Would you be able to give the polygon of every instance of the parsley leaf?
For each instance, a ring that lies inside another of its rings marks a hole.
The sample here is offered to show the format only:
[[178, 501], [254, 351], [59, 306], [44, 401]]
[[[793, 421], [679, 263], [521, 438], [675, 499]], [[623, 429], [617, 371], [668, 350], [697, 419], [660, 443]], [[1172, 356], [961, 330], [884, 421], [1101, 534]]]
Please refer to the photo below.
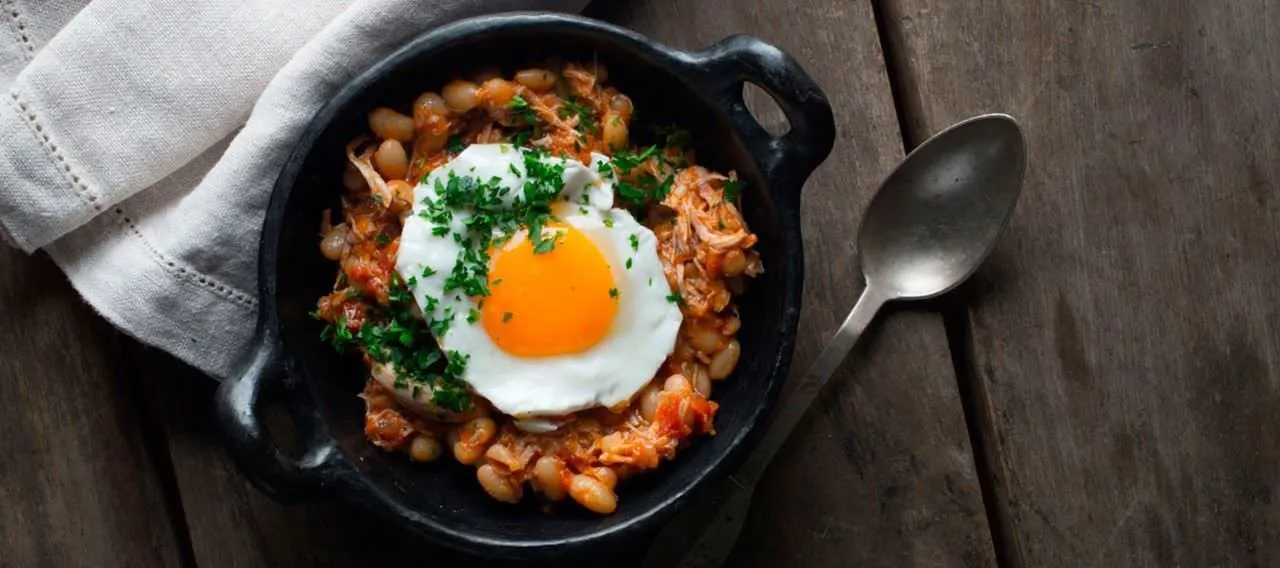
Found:
[[621, 173], [625, 175], [646, 162], [651, 158], [659, 153], [659, 147], [651, 145], [638, 153], [630, 150], [620, 150], [614, 153], [611, 158], [614, 167]]
[[453, 135], [448, 138], [447, 145], [447, 149], [449, 153], [456, 154], [461, 153], [465, 148], [461, 136]]
[[572, 116], [577, 116], [579, 131], [584, 134], [591, 133], [599, 133], [599, 127], [595, 119], [594, 109], [580, 100], [575, 96], [571, 96], [563, 102], [559, 113], [562, 118], [568, 118]]
[[532, 125], [537, 124], [537, 116], [535, 111], [521, 95], [515, 95], [510, 102], [510, 108], [514, 113], [518, 117], [527, 124]]
[[[342, 352], [351, 344], [357, 344], [373, 362], [389, 366], [395, 373], [394, 388], [420, 392], [424, 388], [430, 388], [436, 405], [456, 411], [465, 410], [471, 399], [457, 369], [451, 372], [452, 364], [446, 366], [442, 375], [439, 364], [443, 357], [426, 325], [414, 312], [411, 290], [398, 278], [394, 278], [388, 289], [388, 306], [379, 310], [372, 310], [369, 317], [354, 334], [344, 317], [340, 317], [336, 325], [326, 329], [335, 348]], [[434, 311], [436, 300], [427, 296], [425, 313]], [[411, 287], [417, 280], [412, 277], [409, 281]], [[437, 321], [429, 325], [434, 332]]]
[[723, 187], [723, 200], [731, 202], [736, 202], [740, 193], [742, 184], [740, 180], [732, 179], [724, 182]]

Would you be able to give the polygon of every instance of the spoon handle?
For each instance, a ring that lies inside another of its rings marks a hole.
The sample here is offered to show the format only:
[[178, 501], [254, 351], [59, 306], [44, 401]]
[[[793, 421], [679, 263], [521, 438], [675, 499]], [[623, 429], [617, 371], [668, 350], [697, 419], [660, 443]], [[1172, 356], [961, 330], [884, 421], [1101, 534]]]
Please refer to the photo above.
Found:
[[783, 403], [762, 438], [744, 464], [731, 478], [738, 484], [749, 487], [753, 486], [804, 415], [823, 387], [845, 359], [887, 298], [869, 284], [836, 333], [801, 377], [796, 388]]

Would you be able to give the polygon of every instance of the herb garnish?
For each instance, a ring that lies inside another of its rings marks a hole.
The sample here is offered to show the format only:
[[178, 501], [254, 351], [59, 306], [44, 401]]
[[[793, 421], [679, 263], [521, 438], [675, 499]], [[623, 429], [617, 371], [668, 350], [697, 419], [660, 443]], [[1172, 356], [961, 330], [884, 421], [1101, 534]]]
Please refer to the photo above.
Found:
[[510, 102], [510, 108], [517, 117], [527, 124], [534, 125], [538, 123], [536, 113], [526, 100], [520, 95], [515, 95]]
[[735, 179], [727, 180], [723, 183], [723, 200], [729, 202], [736, 202], [741, 190], [742, 181]]
[[585, 133], [597, 133], [599, 132], [594, 115], [594, 110], [589, 106], [580, 101], [576, 96], [572, 96], [564, 101], [559, 113], [562, 118], [566, 118], [577, 115], [578, 119], [579, 132]]
[[[337, 351], [343, 352], [354, 343], [375, 362], [390, 366], [396, 374], [395, 387], [399, 389], [415, 389], [430, 388], [433, 393], [433, 402], [441, 407], [456, 411], [466, 410], [470, 400], [461, 377], [465, 370], [467, 356], [450, 351], [447, 363], [442, 370], [439, 364], [444, 358], [432, 335], [412, 310], [413, 301], [411, 293], [398, 278], [394, 278], [388, 290], [388, 305], [379, 314], [373, 315], [353, 334], [344, 317], [339, 317], [335, 325], [327, 325], [320, 336], [329, 339]], [[429, 306], [434, 307], [434, 302], [428, 302]]]

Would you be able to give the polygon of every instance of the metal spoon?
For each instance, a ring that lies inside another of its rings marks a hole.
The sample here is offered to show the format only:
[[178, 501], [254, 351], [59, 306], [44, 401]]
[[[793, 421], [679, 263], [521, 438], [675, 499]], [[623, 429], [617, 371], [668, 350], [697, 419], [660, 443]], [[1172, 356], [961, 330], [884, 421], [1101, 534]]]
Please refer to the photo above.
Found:
[[909, 154], [881, 186], [868, 207], [857, 239], [867, 286], [833, 338], [801, 378], [795, 391], [784, 401], [761, 441], [740, 470], [711, 492], [709, 507], [702, 507], [665, 527], [642, 564], [643, 568], [711, 568], [720, 566], [733, 548], [748, 512], [756, 482], [833, 373], [838, 369], [880, 307], [889, 301], [927, 299], [950, 291], [970, 276], [990, 252], [1012, 213], [1021, 191], [1026, 163], [1025, 139], [1016, 121], [1008, 115], [992, 114], [967, 119], [933, 136]]

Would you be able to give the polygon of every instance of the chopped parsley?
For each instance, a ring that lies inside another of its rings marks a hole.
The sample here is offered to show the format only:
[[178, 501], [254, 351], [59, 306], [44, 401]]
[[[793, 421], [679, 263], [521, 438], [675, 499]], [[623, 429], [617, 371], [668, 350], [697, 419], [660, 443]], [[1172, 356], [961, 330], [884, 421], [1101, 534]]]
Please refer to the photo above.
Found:
[[621, 173], [625, 175], [646, 162], [651, 158], [659, 154], [659, 148], [656, 146], [650, 146], [639, 152], [635, 152], [630, 150], [619, 150], [612, 155], [611, 160], [614, 167]]
[[628, 258], [625, 262], [625, 267], [628, 271], [632, 268], [633, 264], [633, 260], [632, 258]]
[[521, 95], [515, 95], [510, 102], [510, 108], [516, 117], [520, 118], [525, 123], [531, 125], [537, 124], [537, 116], [535, 111]]
[[730, 202], [736, 202], [740, 193], [742, 184], [740, 180], [734, 179], [726, 180], [723, 185], [723, 200]]
[[605, 217], [603, 221], [604, 226], [607, 228], [613, 228], [615, 223], [612, 217]]
[[674, 174], [660, 180], [653, 173], [645, 172], [631, 175], [632, 171], [637, 169], [656, 156], [662, 158], [662, 154], [657, 146], [650, 146], [639, 152], [621, 150], [613, 154], [611, 163], [618, 173], [630, 179], [620, 180], [614, 185], [620, 197], [635, 205], [640, 205], [649, 200], [661, 200], [669, 193], [674, 180]]
[[599, 133], [599, 127], [595, 120], [594, 111], [589, 105], [585, 104], [574, 95], [565, 100], [559, 112], [561, 118], [568, 118], [574, 116], [578, 116], [578, 121], [579, 131], [583, 133]]
[[391, 243], [392, 239], [388, 234], [379, 232], [375, 238], [375, 242], [379, 248], [383, 248], [387, 246]]
[[502, 322], [505, 323], [510, 321], [513, 317], [513, 313], [509, 312], [504, 312]]
[[639, 238], [637, 234], [630, 234], [629, 237], [629, 242], [631, 247], [633, 251], [638, 251], [639, 247]]
[[610, 297], [614, 299], [618, 298], [620, 294], [619, 290], [616, 288], [610, 288], [609, 293]]
[[340, 352], [345, 350], [346, 346], [355, 339], [346, 320], [345, 316], [340, 315], [335, 323], [331, 324], [326, 324], [322, 330], [320, 336], [322, 340], [330, 342], [334, 348]]
[[[445, 357], [438, 348], [431, 333], [435, 328], [435, 321], [431, 325], [432, 331], [412, 312], [412, 295], [406, 286], [396, 277], [388, 289], [389, 305], [370, 317], [354, 334], [345, 319], [340, 317], [335, 325], [326, 326], [321, 336], [330, 340], [337, 352], [345, 352], [352, 344], [357, 345], [372, 361], [392, 367], [396, 375], [394, 386], [398, 389], [411, 389], [417, 393], [426, 388], [431, 389], [433, 402], [441, 407], [456, 411], [466, 410], [470, 399], [461, 377], [466, 368], [467, 356], [450, 351], [443, 369], [440, 364]], [[434, 311], [435, 302], [428, 297], [428, 311]]]
[[453, 135], [448, 138], [447, 147], [448, 152], [454, 154], [461, 153], [465, 147], [461, 136]]
[[667, 301], [678, 305], [683, 306], [685, 302], [681, 294], [673, 291], [672, 293], [666, 296]]
[[471, 308], [468, 313], [467, 320], [468, 324], [473, 324], [480, 319], [480, 313], [476, 308]]

